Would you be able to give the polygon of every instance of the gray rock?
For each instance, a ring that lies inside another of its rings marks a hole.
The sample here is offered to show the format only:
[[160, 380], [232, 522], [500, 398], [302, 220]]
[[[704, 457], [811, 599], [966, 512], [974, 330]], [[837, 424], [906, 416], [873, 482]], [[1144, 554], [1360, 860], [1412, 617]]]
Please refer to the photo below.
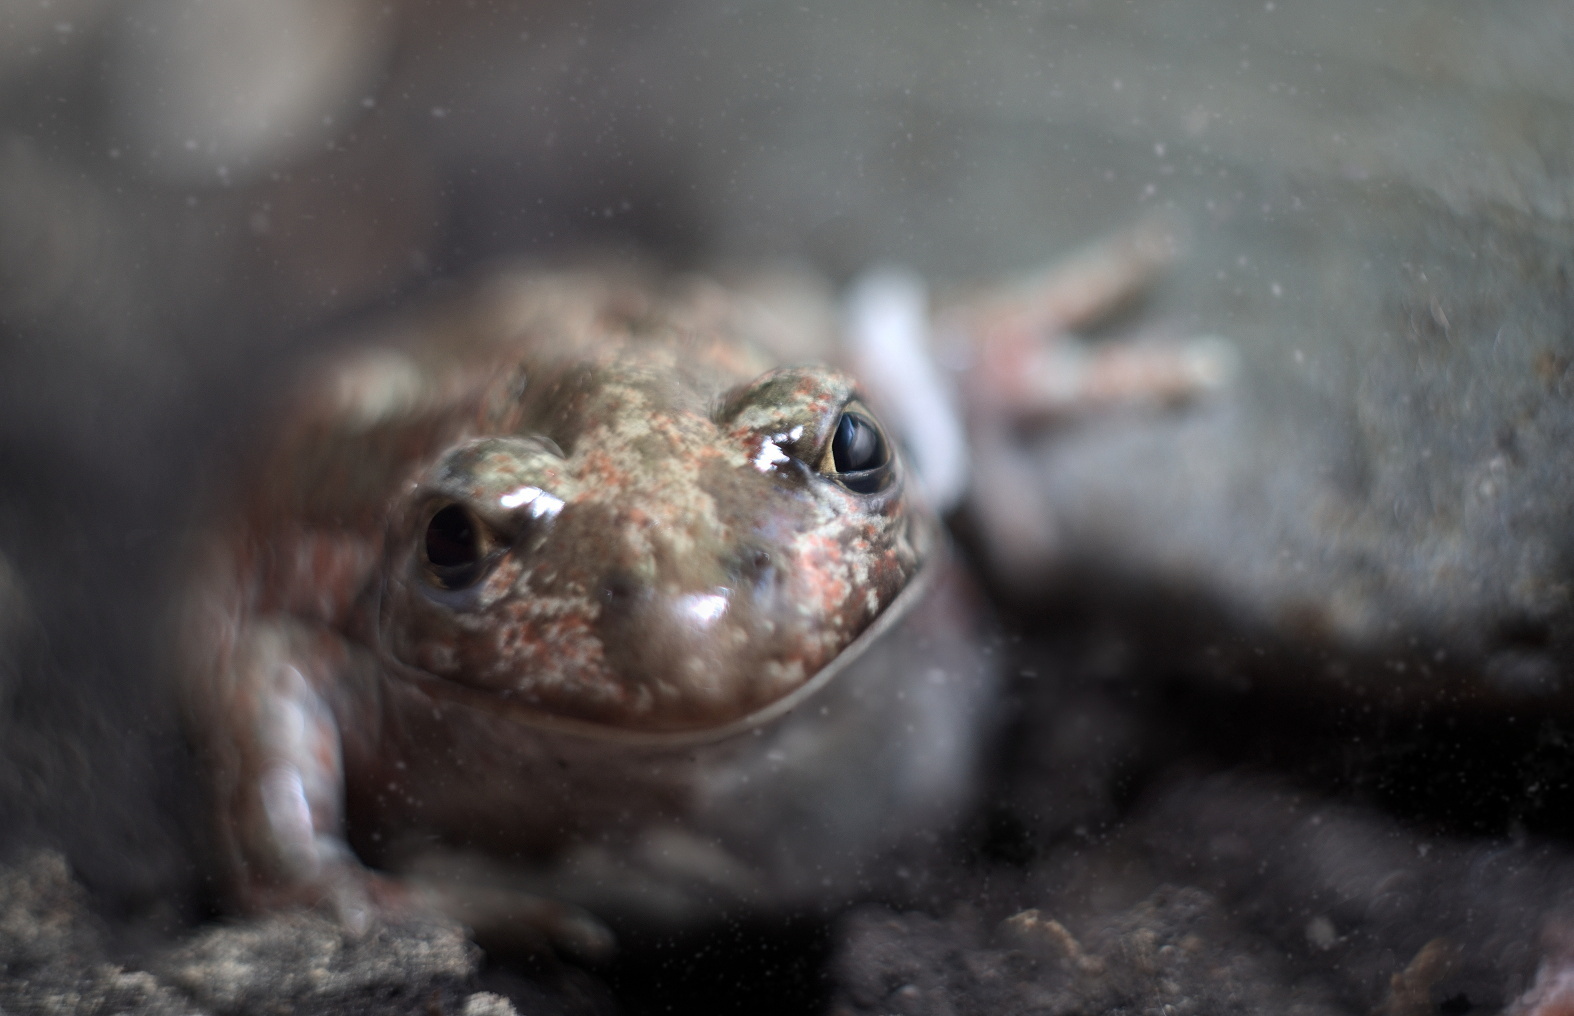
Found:
[[459, 926], [417, 921], [377, 925], [361, 936], [350, 934], [335, 922], [318, 915], [292, 913], [208, 929], [156, 960], [164, 981], [185, 991], [206, 1008], [217, 1013], [280, 1011], [407, 1013], [436, 1008], [457, 1008], [468, 996], [467, 988], [475, 979], [480, 955]]
[[971, 914], [942, 919], [876, 910], [862, 911], [845, 920], [836, 966], [839, 987], [832, 1013], [984, 1014], [1029, 1012], [1051, 1014], [1126, 1012], [1162, 1015], [1283, 1013], [1307, 1016], [1340, 1012], [1315, 984], [1298, 984], [1265, 941], [1251, 939], [1230, 926], [1215, 900], [1200, 890], [1163, 887], [1138, 905], [1100, 920], [1076, 937], [1056, 919], [1036, 909], [1024, 910], [990, 927]]
[[377, 925], [360, 935], [349, 934], [328, 919], [303, 912], [213, 926], [177, 943], [160, 945], [124, 963], [111, 960], [112, 938], [59, 854], [39, 850], [0, 870], [0, 1011], [47, 1014], [110, 1012], [152, 1016], [288, 1012], [328, 1014], [461, 1012], [469, 1016], [514, 1016], [514, 1006], [502, 995], [475, 990], [480, 954], [458, 926], [418, 920]]
[[1062, 839], [1019, 883], [990, 887], [998, 873], [956, 888], [964, 903], [942, 918], [870, 908], [843, 919], [834, 970], [837, 1012], [1170, 1012], [1382, 1012], [1396, 1016], [1528, 1008], [1569, 969], [1567, 930], [1574, 919], [1574, 853], [1555, 843], [1520, 840], [1471, 841], [1405, 826], [1373, 810], [1291, 789], [1275, 780], [1214, 776], [1171, 779], [1111, 835]]
[[103, 929], [87, 910], [84, 893], [72, 880], [63, 857], [41, 851], [14, 866], [0, 869], [0, 1011], [49, 1014], [100, 1012], [134, 1013], [138, 1016], [181, 1016], [200, 1012], [188, 1000], [144, 971], [129, 971], [108, 961], [103, 946]]
[[1301, 972], [1320, 972], [1352, 1008], [1393, 1007], [1405, 991], [1431, 1001], [1426, 1011], [1449, 999], [1488, 1011], [1500, 1008], [1525, 992], [1541, 965], [1567, 963], [1561, 936], [1574, 918], [1574, 854], [1556, 843], [1504, 838], [1470, 841], [1402, 825], [1374, 811], [1328, 800], [1259, 779], [1215, 776], [1182, 780], [1155, 796], [1133, 826], [1158, 873], [1197, 884], [1216, 896], [1238, 922], [1271, 939]]
[[[1244, 274], [1215, 252], [1187, 271], [1213, 268], [1244, 291], [1231, 313], [1201, 311], [1202, 320], [1228, 320], [1247, 367], [1234, 393], [1168, 418], [1129, 417], [1037, 439], [1028, 447], [1046, 509], [1059, 525], [1061, 545], [1079, 579], [1096, 570], [1093, 597], [1145, 595], [1165, 606], [1144, 616], [1149, 629], [1185, 629], [1163, 648], [1173, 664], [1223, 679], [1311, 685], [1386, 701], [1497, 700], [1568, 708], [1571, 652], [1570, 548], [1560, 520], [1571, 497], [1574, 410], [1564, 393], [1566, 309], [1561, 280], [1574, 232], [1513, 211], [1450, 213], [1433, 200], [1329, 187], [1315, 205], [1298, 241], [1252, 254]], [[1318, 663], [1294, 659], [1294, 652], [1323, 654]], [[1345, 209], [1358, 204], [1367, 216], [1360, 223]]]

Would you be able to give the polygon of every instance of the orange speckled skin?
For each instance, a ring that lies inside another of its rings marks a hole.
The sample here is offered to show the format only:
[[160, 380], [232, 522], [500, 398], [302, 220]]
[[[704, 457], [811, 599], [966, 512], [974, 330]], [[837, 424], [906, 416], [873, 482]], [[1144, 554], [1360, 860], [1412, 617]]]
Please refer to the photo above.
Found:
[[[349, 911], [398, 904], [407, 885], [362, 866], [407, 867], [424, 844], [509, 857], [541, 894], [616, 913], [653, 883], [688, 887], [641, 913], [660, 921], [729, 910], [693, 900], [800, 904], [834, 881], [842, 892], [870, 857], [915, 826], [941, 823], [962, 798], [988, 679], [954, 618], [967, 616], [955, 586], [938, 580], [908, 653], [808, 686], [945, 554], [935, 520], [913, 497], [898, 457], [883, 488], [859, 494], [823, 471], [828, 442], [856, 384], [830, 367], [776, 367], [750, 344], [751, 315], [727, 291], [699, 282], [659, 289], [643, 280], [585, 273], [506, 277], [379, 336], [381, 342], [316, 370], [218, 523], [204, 535], [183, 618], [183, 680], [194, 730], [214, 779], [223, 855], [240, 904], [252, 909], [323, 900]], [[454, 589], [432, 582], [421, 541], [435, 511], [457, 503], [482, 521], [491, 541], [482, 578]], [[796, 855], [771, 816], [813, 827]], [[912, 778], [938, 750], [944, 763], [928, 783]], [[652, 842], [686, 859], [651, 862]], [[864, 776], [859, 770], [893, 765], [908, 771]]]

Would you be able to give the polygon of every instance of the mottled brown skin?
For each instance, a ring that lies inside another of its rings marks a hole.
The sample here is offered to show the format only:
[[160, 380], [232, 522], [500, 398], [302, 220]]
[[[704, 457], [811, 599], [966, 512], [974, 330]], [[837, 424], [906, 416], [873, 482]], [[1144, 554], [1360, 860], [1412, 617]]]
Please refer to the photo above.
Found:
[[[545, 866], [586, 842], [632, 844], [658, 825], [728, 852], [720, 828], [737, 817], [723, 769], [763, 765], [751, 720], [806, 684], [889, 608], [938, 547], [934, 520], [914, 501], [898, 457], [872, 493], [854, 491], [835, 474], [826, 450], [843, 411], [859, 396], [852, 379], [827, 367], [775, 367], [750, 345], [751, 317], [718, 288], [697, 282], [662, 293], [641, 281], [575, 274], [510, 278], [405, 325], [406, 336], [321, 367], [276, 428], [222, 523], [204, 538], [184, 624], [184, 671], [190, 712], [216, 787], [224, 859], [243, 907], [327, 901], [352, 920], [407, 900], [407, 886], [365, 870], [356, 855], [393, 864], [417, 841], [490, 850]], [[435, 514], [457, 504], [477, 524], [483, 563], [474, 579], [445, 589], [424, 541]], [[813, 790], [786, 790], [790, 807], [814, 809]]]
[[[712, 349], [685, 336], [612, 336], [590, 362], [547, 363], [502, 420], [482, 422], [479, 437], [461, 438], [429, 465], [396, 507], [394, 532], [385, 545], [378, 641], [402, 664], [520, 709], [634, 730], [702, 731], [737, 720], [790, 692], [827, 663], [891, 601], [918, 564], [899, 481], [875, 496], [855, 494], [814, 469], [854, 388], [849, 378], [823, 369], [784, 369], [753, 382], [708, 363]], [[418, 535], [434, 505], [467, 504], [507, 542], [486, 580], [458, 594], [435, 593], [422, 570]], [[539, 501], [504, 509], [512, 492], [541, 490], [564, 505], [551, 519], [532, 514]], [[781, 450], [761, 456], [768, 441]]]

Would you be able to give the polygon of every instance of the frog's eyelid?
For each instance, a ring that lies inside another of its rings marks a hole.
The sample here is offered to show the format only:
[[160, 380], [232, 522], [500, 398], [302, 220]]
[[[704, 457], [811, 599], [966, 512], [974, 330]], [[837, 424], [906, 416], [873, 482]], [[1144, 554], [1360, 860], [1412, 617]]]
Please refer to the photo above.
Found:
[[545, 433], [533, 432], [528, 436], [543, 446], [545, 450], [561, 459], [567, 458], [561, 446], [552, 438]]
[[840, 390], [849, 394], [856, 388], [855, 383], [844, 372], [825, 364], [810, 363], [784, 366], [771, 369], [749, 381], [720, 393], [711, 405], [708, 415], [712, 422], [722, 426], [731, 424], [779, 383], [785, 383], [790, 389], [808, 382], [813, 391], [820, 393]]
[[[864, 390], [848, 377], [828, 368], [787, 368], [774, 371], [719, 396], [708, 415], [721, 428], [733, 424], [752, 404], [771, 390], [773, 382], [806, 374], [820, 374], [819, 380], [828, 382], [815, 390], [793, 392], [779, 413], [765, 412], [739, 429], [738, 433], [765, 440], [752, 465], [763, 472], [773, 465], [800, 473], [805, 479], [816, 476], [832, 480], [853, 493], [870, 496], [889, 492], [898, 473], [893, 437], [867, 403]], [[845, 472], [836, 469], [835, 450], [838, 432], [850, 413], [869, 427], [885, 457], [877, 466]]]

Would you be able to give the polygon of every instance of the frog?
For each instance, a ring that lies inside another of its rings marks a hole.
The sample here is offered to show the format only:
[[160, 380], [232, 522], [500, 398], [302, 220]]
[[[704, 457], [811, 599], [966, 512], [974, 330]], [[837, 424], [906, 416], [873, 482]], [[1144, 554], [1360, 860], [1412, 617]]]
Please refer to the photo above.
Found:
[[[1028, 329], [1042, 341], [1142, 284], [1159, 261], [1128, 237], [1096, 258], [1056, 268], [1031, 286], [989, 290], [935, 316], [910, 277], [876, 279], [856, 292], [844, 328], [812, 326], [827, 315], [783, 312], [750, 288], [623, 268], [512, 269], [393, 319], [310, 366], [199, 535], [179, 613], [180, 693], [209, 787], [225, 894], [244, 913], [314, 905], [359, 930], [388, 913], [434, 910], [490, 935], [596, 957], [614, 948], [613, 927], [673, 929], [745, 914], [802, 912], [892, 890], [908, 870], [894, 859], [957, 826], [975, 800], [1001, 688], [977, 595], [940, 520], [969, 489], [965, 420], [989, 419], [991, 399], [944, 376], [912, 333], [940, 320], [974, 337], [974, 360], [995, 371]], [[1072, 314], [1045, 293], [1068, 283], [1107, 291]], [[1161, 351], [1140, 389], [1175, 383], [1177, 356]], [[971, 390], [970, 412], [947, 404]]]

